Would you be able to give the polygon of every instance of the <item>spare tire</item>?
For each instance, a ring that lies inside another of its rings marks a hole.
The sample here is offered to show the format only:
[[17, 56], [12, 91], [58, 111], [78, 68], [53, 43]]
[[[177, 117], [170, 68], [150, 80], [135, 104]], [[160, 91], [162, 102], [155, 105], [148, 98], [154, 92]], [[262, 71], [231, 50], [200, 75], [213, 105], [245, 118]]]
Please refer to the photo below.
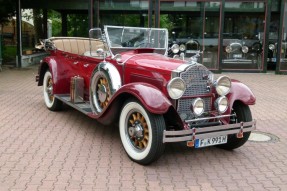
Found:
[[118, 89], [122, 86], [120, 74], [115, 66], [108, 62], [101, 62], [93, 72], [91, 76], [90, 85], [90, 102], [93, 113], [98, 114], [102, 113], [108, 105], [112, 97]]

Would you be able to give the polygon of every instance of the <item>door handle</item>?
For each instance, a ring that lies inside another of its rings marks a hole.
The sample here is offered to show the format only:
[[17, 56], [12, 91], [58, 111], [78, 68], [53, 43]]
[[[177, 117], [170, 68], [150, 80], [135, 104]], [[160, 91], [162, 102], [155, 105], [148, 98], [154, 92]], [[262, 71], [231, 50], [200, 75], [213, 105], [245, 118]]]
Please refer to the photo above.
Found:
[[88, 67], [90, 65], [88, 64], [84, 64], [84, 67]]
[[74, 64], [75, 65], [76, 65], [80, 62], [76, 61], [72, 63]]

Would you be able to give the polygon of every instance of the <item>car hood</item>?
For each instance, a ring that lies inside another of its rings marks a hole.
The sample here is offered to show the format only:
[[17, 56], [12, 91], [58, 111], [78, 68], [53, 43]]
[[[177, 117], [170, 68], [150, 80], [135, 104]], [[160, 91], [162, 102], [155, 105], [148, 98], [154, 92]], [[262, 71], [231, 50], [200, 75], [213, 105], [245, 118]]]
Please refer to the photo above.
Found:
[[127, 55], [123, 56], [126, 57], [125, 66], [131, 68], [136, 68], [140, 70], [146, 70], [153, 71], [157, 70], [159, 72], [169, 72], [174, 70], [178, 68], [181, 64], [185, 63], [184, 61], [171, 58], [159, 54], [151, 53], [143, 53], [141, 54], [131, 55]]

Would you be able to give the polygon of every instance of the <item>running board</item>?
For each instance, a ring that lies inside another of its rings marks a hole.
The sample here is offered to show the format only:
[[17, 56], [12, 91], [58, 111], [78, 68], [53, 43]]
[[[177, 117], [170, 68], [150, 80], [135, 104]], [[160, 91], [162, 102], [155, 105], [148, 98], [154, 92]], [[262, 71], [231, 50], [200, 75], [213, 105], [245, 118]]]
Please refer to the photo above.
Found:
[[87, 114], [92, 113], [92, 110], [89, 103], [85, 102], [84, 101], [79, 103], [75, 103], [71, 102], [70, 94], [58, 94], [53, 96], [56, 96], [54, 97], [61, 101], [70, 106], [76, 109], [77, 110], [78, 110], [86, 115], [89, 115]]

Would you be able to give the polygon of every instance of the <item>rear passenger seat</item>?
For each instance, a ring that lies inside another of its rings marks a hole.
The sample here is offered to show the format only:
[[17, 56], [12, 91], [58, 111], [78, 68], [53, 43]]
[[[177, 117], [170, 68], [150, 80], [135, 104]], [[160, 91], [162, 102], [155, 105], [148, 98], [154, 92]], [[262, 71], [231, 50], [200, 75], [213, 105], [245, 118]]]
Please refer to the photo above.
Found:
[[[89, 52], [90, 52], [90, 40], [89, 38], [70, 37], [53, 37], [49, 39], [49, 40], [53, 42], [56, 48], [56, 49], [71, 53], [81, 55], [89, 55], [84, 53]], [[104, 49], [104, 45], [102, 41], [100, 40], [96, 40], [96, 39], [91, 41], [92, 49], [91, 48], [92, 51], [96, 51], [97, 49], [102, 48]]]

